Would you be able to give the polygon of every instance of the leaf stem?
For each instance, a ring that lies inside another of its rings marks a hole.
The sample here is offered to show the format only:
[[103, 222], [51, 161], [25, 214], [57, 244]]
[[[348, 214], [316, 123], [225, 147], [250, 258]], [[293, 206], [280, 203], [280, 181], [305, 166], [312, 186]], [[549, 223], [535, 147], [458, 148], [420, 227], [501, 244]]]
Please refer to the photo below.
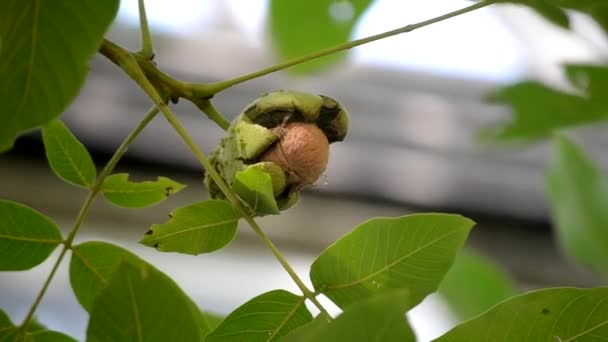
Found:
[[139, 54], [143, 57], [149, 60], [153, 59], [155, 54], [154, 53], [152, 40], [151, 35], [149, 29], [144, 0], [138, 0], [139, 9], [139, 13], [141, 36], [141, 42], [142, 46]]
[[348, 42], [332, 47], [320, 50], [310, 54], [292, 59], [283, 63], [279, 64], [228, 80], [210, 84], [204, 84], [205, 90], [215, 94], [233, 86], [278, 71], [325, 56], [346, 50], [375, 41], [408, 32], [458, 16], [490, 5], [498, 2], [502, 0], [485, 0], [464, 8], [430, 19], [417, 23], [408, 25], [379, 34]]
[[200, 106], [198, 103], [197, 105], [210, 119], [218, 124], [222, 129], [226, 131], [230, 125], [230, 121], [229, 121], [221, 114], [210, 100], [201, 101]]
[[128, 147], [135, 139], [139, 134], [156, 115], [159, 109], [155, 106], [148, 111], [145, 117], [125, 139], [116, 151], [97, 178], [95, 183], [91, 187], [87, 196], [81, 207], [74, 224], [64, 243], [62, 250], [45, 281], [34, 302], [30, 308], [24, 320], [20, 326], [19, 332], [19, 336], [24, 336], [35, 312], [38, 307], [68, 250], [71, 249], [73, 241], [76, 235], [85, 219], [96, 196], [100, 190], [104, 180], [113, 170], [118, 162], [126, 152]]

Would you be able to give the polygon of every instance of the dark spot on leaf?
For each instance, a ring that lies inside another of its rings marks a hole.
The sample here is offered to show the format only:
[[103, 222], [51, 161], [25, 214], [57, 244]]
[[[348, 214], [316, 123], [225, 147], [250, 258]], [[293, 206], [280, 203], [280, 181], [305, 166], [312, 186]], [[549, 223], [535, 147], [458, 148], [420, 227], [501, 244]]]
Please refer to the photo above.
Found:
[[550, 312], [551, 311], [547, 308], [543, 308], [541, 311], [542, 314], [544, 315], [548, 315]]
[[153, 233], [154, 232], [150, 229], [147, 231], [146, 231], [145, 235], [152, 235]]
[[168, 214], [168, 216], [171, 220], [173, 218], [172, 214]]
[[165, 196], [168, 197], [173, 193], [174, 189], [174, 188], [170, 186], [165, 188]]
[[159, 247], [159, 243], [155, 243], [153, 246], [154, 248], [158, 248]]

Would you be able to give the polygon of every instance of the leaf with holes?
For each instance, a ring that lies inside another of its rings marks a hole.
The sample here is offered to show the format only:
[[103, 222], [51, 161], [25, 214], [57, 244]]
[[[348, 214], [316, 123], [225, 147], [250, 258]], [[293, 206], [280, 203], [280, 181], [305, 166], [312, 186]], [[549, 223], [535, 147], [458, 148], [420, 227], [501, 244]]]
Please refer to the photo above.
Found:
[[465, 241], [474, 222], [459, 215], [433, 214], [417, 214], [395, 218], [375, 218], [363, 223], [337, 241], [320, 255], [312, 265], [310, 276], [316, 290], [325, 295], [342, 308], [368, 297], [394, 289], [409, 289], [412, 304], [417, 304], [427, 295], [435, 291], [443, 277], [450, 268], [457, 253]]
[[[84, 309], [90, 312], [95, 298], [108, 284], [112, 276], [124, 260], [135, 264], [144, 262], [139, 257], [120, 247], [104, 242], [90, 241], [73, 247], [70, 265], [70, 282], [77, 299]], [[189, 310], [198, 317], [198, 323], [201, 335], [203, 336], [213, 329], [217, 324], [220, 319], [212, 315], [201, 312], [195, 303], [189, 299]], [[146, 267], [151, 268], [158, 272], [160, 272], [147, 263]]]
[[201, 341], [203, 337], [198, 324], [198, 315], [191, 310], [191, 302], [171, 279], [143, 261], [123, 260], [109, 280], [106, 287], [101, 290], [94, 300], [90, 313], [90, 318], [87, 330], [87, 341]]
[[312, 316], [304, 304], [305, 298], [283, 290], [275, 290], [258, 296], [242, 305], [225, 318], [221, 324], [205, 338], [204, 342], [225, 341], [273, 341], [293, 330], [311, 321]]
[[54, 120], [43, 126], [42, 135], [47, 159], [52, 169], [57, 176], [69, 183], [86, 187], [93, 185], [96, 177], [96, 170], [92, 158], [87, 150], [60, 120]]
[[547, 174], [546, 183], [547, 192], [549, 197], [559, 243], [566, 252], [577, 261], [597, 272], [602, 272], [608, 276], [608, 210], [608, 179], [603, 173], [600, 168], [587, 158], [576, 144], [564, 137], [557, 137], [555, 141], [556, 151], [554, 160]]
[[26, 206], [7, 200], [0, 200], [0, 270], [22, 270], [29, 269], [43, 262], [48, 257], [58, 244], [62, 243], [62, 236], [57, 226], [51, 219], [36, 211]]
[[[372, 2], [371, 0], [355, 0], [345, 1], [325, 0], [291, 1], [273, 0], [270, 4], [270, 28], [277, 51], [282, 59], [287, 60], [343, 43], [348, 41], [358, 20]], [[328, 56], [306, 63], [295, 66], [288, 70], [300, 73], [317, 72], [337, 63], [344, 58], [345, 54], [341, 53]]]
[[194, 255], [211, 252], [222, 248], [235, 238], [239, 217], [230, 204], [221, 200], [208, 200], [180, 208], [171, 212], [169, 221], [163, 224], [154, 224], [145, 234], [140, 243], [146, 246], [155, 248], [160, 251], [167, 252], [176, 252]]
[[0, 109], [0, 152], [10, 148], [17, 134], [46, 123], [59, 116], [76, 96], [86, 77], [88, 69], [86, 63], [97, 51], [106, 30], [113, 21], [118, 9], [119, 0], [98, 1], [94, 0], [64, 1], [37, 1], [1, 0], [0, 5], [0, 38], [1, 42], [0, 59], [0, 94], [2, 94], [2, 105]]
[[450, 308], [457, 314], [461, 321], [470, 319], [486, 311], [496, 304], [519, 293], [514, 282], [502, 268], [491, 260], [470, 250], [463, 250], [456, 258], [453, 265], [444, 278], [437, 292], [448, 302]]
[[278, 205], [274, 196], [273, 187], [273, 182], [270, 174], [258, 168], [251, 167], [236, 173], [232, 185], [232, 189], [239, 197], [243, 201], [254, 211], [260, 215], [273, 214], [279, 214], [280, 212]]
[[182, 190], [185, 186], [170, 179], [165, 177], [158, 177], [156, 181], [133, 182], [129, 181], [129, 175], [125, 173], [110, 175], [104, 181], [101, 189], [105, 198], [112, 203], [119, 206], [129, 208], [140, 208], [152, 205], [161, 202], [170, 196]]
[[602, 341], [608, 339], [608, 288], [583, 289], [573, 288], [555, 288], [536, 291], [512, 298], [499, 304], [481, 316], [457, 326], [443, 336], [435, 340], [435, 342], [466, 341], [493, 342], [534, 341]]
[[335, 321], [326, 324], [321, 321], [314, 325], [305, 326], [286, 336], [281, 342], [304, 342], [311, 341], [326, 342], [343, 341], [356, 342], [379, 341], [391, 341], [414, 342], [416, 338], [405, 317], [405, 313], [412, 305], [407, 290], [393, 290], [385, 293], [372, 296], [354, 304], [346, 309]]

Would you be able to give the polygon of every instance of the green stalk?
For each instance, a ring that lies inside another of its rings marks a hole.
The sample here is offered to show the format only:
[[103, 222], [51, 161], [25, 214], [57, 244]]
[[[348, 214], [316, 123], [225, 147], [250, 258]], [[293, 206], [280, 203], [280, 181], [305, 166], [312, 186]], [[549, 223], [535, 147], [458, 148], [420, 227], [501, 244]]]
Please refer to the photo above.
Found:
[[[232, 79], [211, 84], [200, 85], [202, 90], [215, 94], [220, 92], [235, 85], [279, 71], [300, 64], [329, 55], [382, 39], [408, 32], [458, 16], [496, 3], [502, 0], [486, 0], [477, 3], [468, 7], [458, 10], [427, 20], [417, 23], [408, 25], [389, 31], [375, 35], [341, 44], [328, 48], [303, 56], [248, 74], [237, 77]], [[191, 85], [196, 87], [198, 85]]]
[[20, 326], [19, 333], [20, 338], [24, 337], [26, 332], [35, 312], [38, 307], [68, 250], [71, 249], [73, 241], [76, 235], [83, 223], [97, 194], [98, 194], [105, 179], [114, 169], [119, 160], [123, 157], [126, 152], [128, 147], [155, 116], [158, 112], [157, 106], [153, 106], [149, 111], [145, 117], [125, 139], [97, 178], [95, 183], [91, 187], [87, 196], [77, 216], [74, 224], [68, 236], [64, 242], [62, 250], [51, 271], [47, 277], [33, 304], [28, 311], [24, 320]]
[[144, 0], [138, 0], [139, 9], [139, 13], [141, 36], [141, 41], [142, 47], [139, 53], [141, 56], [151, 61], [154, 57], [154, 53], [152, 40], [151, 35], [149, 29]]

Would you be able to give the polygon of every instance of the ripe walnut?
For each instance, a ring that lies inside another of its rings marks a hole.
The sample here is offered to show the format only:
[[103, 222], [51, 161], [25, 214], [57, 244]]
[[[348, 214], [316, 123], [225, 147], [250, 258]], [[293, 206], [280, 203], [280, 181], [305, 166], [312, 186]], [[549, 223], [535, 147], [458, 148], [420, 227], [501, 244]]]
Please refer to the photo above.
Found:
[[[275, 214], [290, 207], [296, 203], [300, 189], [315, 183], [325, 170], [328, 162], [330, 144], [344, 139], [348, 129], [348, 113], [336, 100], [326, 96], [292, 91], [277, 91], [263, 95], [248, 105], [234, 120], [211, 156], [211, 163], [225, 181], [246, 204], [259, 215]], [[224, 199], [224, 195], [215, 182], [207, 175], [205, 179], [211, 198]], [[251, 173], [262, 172], [269, 176], [272, 189], [259, 188], [259, 182], [249, 176]], [[275, 197], [269, 200], [277, 202], [260, 210], [259, 201], [263, 196], [266, 204], [268, 193]], [[243, 183], [245, 179], [255, 180], [248, 184]]]
[[293, 185], [299, 188], [314, 184], [326, 168], [329, 156], [329, 143], [326, 135], [315, 124], [309, 123], [293, 122], [283, 127], [273, 130], [279, 136], [279, 140], [273, 145], [261, 156], [260, 161], [266, 161], [273, 162], [279, 165], [288, 175], [287, 185]]

